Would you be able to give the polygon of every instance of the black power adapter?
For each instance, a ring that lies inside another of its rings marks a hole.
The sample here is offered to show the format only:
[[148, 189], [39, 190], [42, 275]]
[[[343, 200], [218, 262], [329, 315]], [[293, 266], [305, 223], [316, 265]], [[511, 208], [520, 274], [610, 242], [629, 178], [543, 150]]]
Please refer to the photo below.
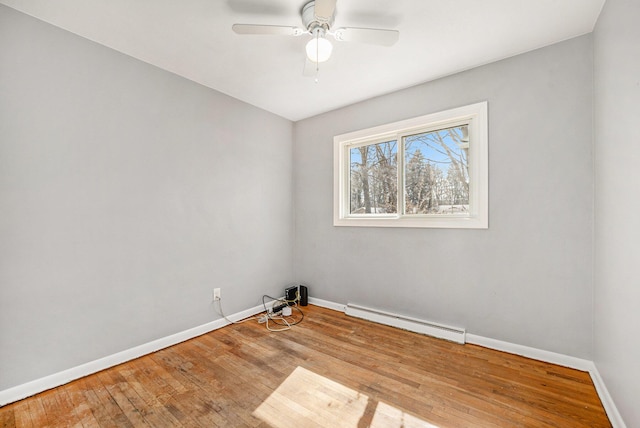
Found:
[[281, 304], [277, 306], [274, 306], [272, 309], [272, 313], [276, 314], [277, 313], [281, 311], [286, 307], [289, 306], [286, 304]]

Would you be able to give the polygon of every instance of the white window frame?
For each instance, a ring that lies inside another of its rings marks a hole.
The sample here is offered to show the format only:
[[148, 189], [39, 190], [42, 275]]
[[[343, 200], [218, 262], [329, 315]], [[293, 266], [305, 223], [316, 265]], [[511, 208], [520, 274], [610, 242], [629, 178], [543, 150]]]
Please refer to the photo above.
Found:
[[[334, 138], [334, 226], [381, 227], [450, 228], [488, 229], [488, 124], [487, 101], [466, 106], [336, 136]], [[470, 145], [469, 150], [469, 213], [460, 215], [442, 214], [403, 214], [404, 200], [404, 180], [402, 172], [404, 168], [404, 152], [402, 137], [417, 133], [440, 129], [461, 124], [468, 124]], [[371, 144], [390, 140], [397, 140], [398, 190], [398, 213], [388, 214], [351, 214], [349, 185], [350, 173], [350, 148]]]

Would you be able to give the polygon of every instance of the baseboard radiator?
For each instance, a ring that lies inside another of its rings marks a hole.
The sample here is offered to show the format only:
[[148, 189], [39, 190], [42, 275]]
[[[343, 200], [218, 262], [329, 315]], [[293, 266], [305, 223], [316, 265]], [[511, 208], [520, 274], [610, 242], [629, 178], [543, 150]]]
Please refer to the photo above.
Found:
[[345, 312], [347, 315], [394, 327], [447, 340], [462, 344], [465, 344], [465, 329], [443, 325], [427, 321], [405, 316], [395, 314], [379, 310], [348, 303]]

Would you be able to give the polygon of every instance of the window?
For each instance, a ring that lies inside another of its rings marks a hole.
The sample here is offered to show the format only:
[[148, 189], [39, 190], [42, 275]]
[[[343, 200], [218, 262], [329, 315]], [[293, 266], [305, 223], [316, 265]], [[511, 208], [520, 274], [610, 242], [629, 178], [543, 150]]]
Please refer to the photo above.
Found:
[[334, 137], [334, 226], [467, 228], [488, 228], [488, 153], [487, 102], [476, 104]]

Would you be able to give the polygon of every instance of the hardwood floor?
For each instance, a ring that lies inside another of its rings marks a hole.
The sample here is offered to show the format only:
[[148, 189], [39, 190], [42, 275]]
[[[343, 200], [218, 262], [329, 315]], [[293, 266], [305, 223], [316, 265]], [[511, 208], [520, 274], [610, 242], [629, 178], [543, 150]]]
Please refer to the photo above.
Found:
[[0, 408], [0, 427], [82, 426], [87, 427], [171, 427], [175, 426], [216, 427], [440, 427], [611, 427], [587, 373], [471, 345], [460, 345], [372, 323], [316, 306], [307, 306], [303, 323], [286, 332], [271, 333], [255, 321], [232, 325], [29, 398]]

